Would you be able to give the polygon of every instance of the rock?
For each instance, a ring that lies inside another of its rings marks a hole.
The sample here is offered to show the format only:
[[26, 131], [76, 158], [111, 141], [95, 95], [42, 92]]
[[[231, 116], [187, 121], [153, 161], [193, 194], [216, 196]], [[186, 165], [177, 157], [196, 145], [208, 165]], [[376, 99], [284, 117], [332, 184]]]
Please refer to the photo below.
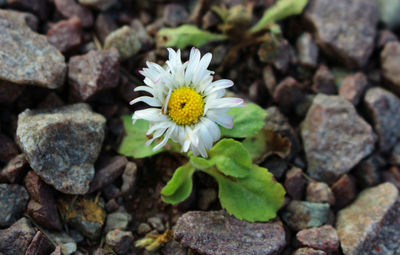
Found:
[[279, 108], [285, 113], [290, 113], [294, 112], [299, 104], [304, 100], [305, 96], [305, 87], [301, 84], [291, 77], [288, 77], [281, 81], [278, 85], [274, 91], [273, 97], [274, 101], [278, 104]]
[[273, 70], [272, 66], [268, 65], [263, 68], [263, 78], [266, 88], [267, 88], [270, 95], [273, 95], [277, 85], [277, 83]]
[[101, 42], [104, 42], [106, 38], [110, 33], [118, 28], [117, 25], [110, 15], [108, 15], [104, 13], [100, 13], [97, 17], [96, 19], [95, 26], [95, 30], [98, 37]]
[[333, 193], [327, 184], [323, 182], [312, 182], [308, 184], [306, 192], [306, 200], [310, 202], [323, 203], [329, 203], [330, 205], [334, 205], [335, 203], [335, 197]]
[[119, 207], [119, 205], [116, 199], [115, 198], [111, 198], [113, 199], [108, 200], [105, 206], [105, 208], [108, 213], [115, 212]]
[[17, 23], [24, 25], [26, 24], [31, 30], [36, 31], [37, 31], [39, 22], [38, 18], [34, 15], [28, 12], [24, 12], [14, 11], [10, 9], [6, 10], [3, 10], [3, 14], [6, 15], [6, 19], [14, 20]]
[[288, 195], [290, 195], [292, 199], [299, 200], [303, 198], [305, 186], [306, 186], [307, 182], [303, 175], [303, 171], [299, 168], [295, 167], [292, 167], [286, 174], [284, 185], [286, 191]]
[[104, 11], [108, 9], [114, 5], [119, 1], [117, 0], [78, 0], [80, 4], [81, 4], [88, 7], [98, 9], [96, 10]]
[[16, 183], [20, 181], [25, 173], [26, 173], [29, 167], [29, 165], [24, 154], [19, 154], [8, 162], [8, 164], [4, 167], [0, 173], [0, 179], [5, 179], [7, 182], [12, 183]]
[[24, 255], [36, 232], [31, 225], [29, 221], [25, 218], [21, 218], [16, 222], [8, 228], [0, 230], [0, 253], [3, 253], [5, 255]]
[[400, 169], [397, 167], [391, 167], [390, 169], [385, 171], [382, 173], [382, 177], [383, 181], [392, 183], [393, 184], [400, 190]]
[[72, 57], [69, 62], [68, 78], [70, 87], [70, 94], [73, 99], [80, 101], [85, 101], [93, 98], [99, 92], [118, 86], [119, 76], [119, 55], [117, 50], [113, 48], [109, 50], [91, 51], [85, 55]]
[[46, 236], [42, 232], [38, 231], [33, 238], [29, 246], [26, 251], [25, 255], [32, 255], [49, 254], [53, 251], [54, 247], [53, 246]]
[[6, 0], [8, 6], [14, 9], [35, 13], [41, 20], [45, 20], [48, 16], [47, 9], [48, 11], [47, 5], [47, 1], [45, 0], [32, 0], [28, 1], [24, 0]]
[[130, 23], [131, 27], [136, 33], [136, 35], [138, 39], [141, 44], [141, 49], [146, 51], [147, 50], [154, 50], [153, 45], [154, 47], [154, 39], [148, 34], [146, 29], [143, 24], [139, 19], [135, 19]]
[[149, 224], [145, 223], [140, 223], [138, 227], [137, 232], [139, 235], [143, 235], [146, 234], [152, 230]]
[[64, 53], [68, 52], [79, 47], [82, 41], [81, 39], [82, 35], [81, 20], [75, 16], [67, 20], [62, 20], [51, 26], [47, 33], [47, 38], [49, 42], [53, 45], [59, 50]]
[[126, 254], [130, 248], [134, 239], [132, 233], [128, 231], [114, 230], [107, 233], [105, 241], [107, 245], [108, 245], [118, 254]]
[[288, 163], [283, 159], [276, 155], [273, 155], [268, 157], [262, 162], [262, 166], [268, 169], [273, 174], [276, 179], [281, 179], [284, 175], [288, 167]]
[[320, 66], [316, 72], [313, 78], [313, 83], [312, 88], [316, 93], [331, 94], [337, 94], [337, 90], [335, 82], [335, 79], [333, 75], [328, 68], [328, 67], [324, 66]]
[[89, 184], [94, 175], [94, 169], [93, 164], [99, 154], [104, 136], [105, 118], [97, 113], [92, 112], [89, 106], [85, 104], [77, 104], [48, 110], [26, 110], [18, 115], [17, 139], [20, 147], [26, 155], [32, 169], [46, 182], [51, 185], [56, 189], [67, 194], [85, 194], [89, 189]]
[[337, 254], [340, 244], [338, 235], [336, 231], [332, 226], [328, 225], [323, 226], [318, 228], [312, 228], [301, 231], [297, 233], [296, 238], [300, 245], [315, 249], [324, 251], [328, 254]]
[[33, 171], [29, 171], [25, 178], [25, 185], [30, 195], [31, 199], [28, 205], [28, 214], [36, 221], [41, 225], [49, 229], [57, 230], [61, 230], [62, 226], [56, 206], [53, 191], [50, 186], [43, 182], [38, 175], [36, 175]]
[[118, 212], [111, 213], [107, 215], [106, 221], [106, 225], [104, 231], [107, 232], [118, 229], [119, 230], [124, 230], [127, 228], [130, 218], [130, 216], [127, 212], [123, 211], [116, 211]]
[[356, 188], [354, 178], [350, 177], [349, 175], [345, 174], [332, 185], [331, 189], [334, 194], [336, 199], [335, 203], [335, 207], [339, 209], [340, 209], [348, 205], [355, 199], [356, 195]]
[[382, 167], [387, 163], [385, 161], [380, 155], [376, 154], [372, 154], [372, 155], [365, 159], [361, 161], [359, 165], [357, 165], [354, 171], [354, 174], [356, 178], [358, 185], [365, 188], [365, 187], [369, 187], [374, 186], [380, 183], [380, 171]]
[[134, 190], [136, 182], [137, 169], [137, 165], [134, 162], [128, 161], [125, 167], [124, 171], [122, 175], [122, 179], [121, 192], [122, 195], [132, 196], [132, 191]]
[[400, 100], [397, 96], [390, 92], [381, 88], [376, 87], [368, 90], [364, 98], [367, 111], [369, 117], [373, 123], [374, 128], [377, 133], [379, 137], [379, 146], [382, 152], [387, 152], [394, 146], [396, 142], [400, 137], [400, 115], [397, 113], [400, 108]]
[[326, 203], [315, 203], [303, 201], [292, 200], [284, 210], [282, 214], [282, 218], [286, 223], [289, 227], [296, 231], [308, 228], [321, 226], [327, 222], [330, 210], [329, 211], [330, 206]]
[[57, 88], [62, 86], [64, 82], [66, 71], [66, 67], [64, 57], [55, 47], [49, 44], [45, 36], [37, 34], [28, 27], [23, 17], [17, 18], [15, 12], [10, 12], [6, 10], [0, 10], [0, 44], [4, 46], [0, 48], [0, 80], [16, 84], [35, 85], [51, 88]]
[[124, 26], [116, 30], [111, 33], [106, 37], [104, 45], [104, 49], [109, 49], [115, 47], [119, 51], [120, 55], [123, 60], [129, 58], [138, 52], [141, 48], [141, 44], [136, 35], [135, 31], [131, 27], [127, 26]]
[[330, 183], [332, 183], [342, 175], [346, 173], [358, 163], [363, 158], [368, 155], [373, 151], [376, 138], [372, 130], [371, 126], [360, 117], [351, 103], [344, 99], [338, 96], [327, 96], [319, 93], [315, 98], [301, 127], [301, 133], [308, 163], [308, 172], [312, 178]]
[[312, 37], [311, 33], [303, 32], [305, 33], [301, 34], [299, 38], [297, 39], [296, 46], [298, 53], [299, 64], [305, 67], [311, 68], [315, 68], [317, 67], [318, 57], [319, 53], [318, 48]]
[[28, 193], [23, 186], [15, 184], [0, 184], [0, 227], [7, 227], [9, 226], [18, 220], [25, 209], [29, 199]]
[[265, 42], [261, 44], [258, 51], [258, 55], [261, 62], [272, 64], [274, 67], [282, 73], [286, 73], [286, 72], [289, 67], [290, 63], [296, 62], [294, 50], [286, 39], [281, 39], [275, 42]]
[[49, 255], [63, 255], [62, 252], [62, 247], [61, 246], [57, 246], [56, 249]]
[[399, 165], [400, 167], [400, 142], [398, 142], [394, 147], [391, 153], [390, 158], [390, 163], [394, 165]]
[[3, 105], [7, 105], [11, 104], [18, 99], [20, 95], [24, 93], [25, 88], [23, 85], [19, 85], [11, 83], [4, 81], [0, 81], [0, 104]]
[[46, 234], [58, 245], [53, 253], [56, 253], [53, 255], [69, 255], [74, 253], [77, 249], [77, 245], [74, 239], [64, 232], [51, 232]]
[[187, 249], [174, 240], [171, 240], [162, 248], [161, 253], [164, 255], [187, 255]]
[[377, 44], [377, 48], [380, 49], [384, 48], [385, 45], [390, 42], [396, 42], [398, 41], [397, 37], [392, 31], [388, 30], [380, 30], [378, 36]]
[[109, 251], [105, 249], [101, 248], [97, 248], [95, 252], [94, 251], [94, 255], [109, 255]]
[[204, 188], [206, 189], [201, 189], [199, 192], [199, 196], [197, 202], [197, 207], [201, 210], [205, 211], [206, 210], [210, 207], [210, 205], [216, 201], [218, 196], [216, 190], [212, 188]]
[[380, 15], [380, 19], [387, 27], [392, 28], [396, 28], [400, 26], [400, 16], [399, 18], [398, 14], [400, 11], [400, 2], [396, 0], [373, 0], [376, 2], [379, 9]]
[[163, 22], [168, 26], [175, 27], [181, 24], [185, 23], [185, 22], [189, 17], [189, 15], [186, 9], [180, 4], [171, 3], [173, 4], [168, 4], [164, 7], [163, 18]]
[[101, 230], [105, 222], [106, 218], [106, 213], [104, 210], [104, 203], [101, 201], [97, 201], [87, 197], [80, 196], [72, 203], [74, 197], [60, 197], [57, 201], [57, 205], [61, 215], [65, 222], [79, 231], [83, 235], [93, 240], [97, 240], [101, 235]]
[[1, 162], [5, 163], [11, 160], [16, 156], [18, 155], [18, 149], [16, 145], [13, 140], [12, 140], [7, 136], [0, 133], [0, 162]]
[[398, 190], [392, 183], [384, 183], [375, 187], [367, 189], [360, 193], [355, 202], [338, 213], [336, 227], [341, 243], [342, 250], [345, 255], [372, 254], [397, 254], [400, 250], [400, 220], [400, 199]]
[[90, 10], [83, 6], [75, 2], [75, 0], [54, 0], [54, 2], [56, 9], [63, 17], [68, 19], [74, 17], [74, 16], [79, 18], [83, 27], [88, 28], [92, 26], [93, 24], [93, 16]]
[[304, 14], [305, 19], [315, 28], [315, 36], [317, 43], [322, 51], [328, 56], [340, 62], [348, 67], [359, 67], [365, 65], [374, 48], [374, 42], [379, 14], [376, 6], [372, 1], [358, 0], [351, 1], [343, 0], [329, 1], [331, 0], [313, 0], [309, 2]]
[[151, 217], [147, 219], [148, 223], [155, 229], [160, 232], [161, 232], [165, 231], [165, 227], [163, 223], [161, 218], [159, 217]]
[[381, 53], [380, 57], [381, 59], [381, 63], [382, 75], [385, 81], [386, 85], [398, 95], [400, 95], [400, 42], [388, 42], [385, 46]]
[[90, 185], [90, 189], [89, 192], [93, 192], [102, 188], [114, 182], [117, 178], [121, 176], [121, 175], [125, 169], [126, 165], [128, 162], [125, 156], [115, 156], [111, 158], [110, 158], [106, 165], [101, 168], [97, 171], [96, 172], [94, 177]]
[[324, 251], [312, 249], [313, 248], [299, 248], [301, 249], [297, 249], [293, 254], [294, 255], [326, 255], [326, 253]]
[[202, 254], [211, 255], [234, 254], [238, 255], [251, 254], [278, 254], [282, 251], [286, 244], [284, 228], [279, 220], [271, 221], [267, 223], [250, 223], [246, 221], [242, 221], [228, 215], [223, 211], [209, 211], [205, 212], [199, 211], [193, 211], [183, 214], [177, 221], [174, 232], [174, 239], [181, 243], [183, 246], [188, 247]]
[[346, 76], [343, 80], [339, 90], [339, 95], [344, 98], [346, 99], [354, 105], [358, 105], [359, 102], [364, 93], [367, 88], [368, 84], [367, 78], [363, 73], [359, 72], [358, 73], [351, 75]]

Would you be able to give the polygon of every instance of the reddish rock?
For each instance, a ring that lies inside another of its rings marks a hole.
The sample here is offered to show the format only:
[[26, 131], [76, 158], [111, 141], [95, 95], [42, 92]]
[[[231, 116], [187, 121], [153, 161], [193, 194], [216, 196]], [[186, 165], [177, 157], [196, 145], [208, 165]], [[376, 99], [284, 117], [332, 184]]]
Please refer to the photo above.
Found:
[[42, 232], [38, 231], [33, 238], [31, 242], [26, 251], [25, 255], [33, 255], [50, 254], [53, 250], [54, 248], [52, 244], [49, 240]]
[[339, 242], [339, 238], [335, 228], [329, 225], [325, 225], [318, 228], [312, 228], [303, 230], [297, 233], [296, 238], [300, 245], [315, 249], [324, 251], [328, 254], [335, 254], [338, 252], [340, 243]]
[[330, 71], [327, 66], [320, 66], [314, 75], [313, 79], [313, 83], [312, 87], [313, 89], [316, 93], [331, 94], [337, 94], [337, 90], [333, 74]]
[[367, 89], [368, 83], [367, 77], [363, 74], [363, 73], [359, 72], [358, 73], [351, 75], [346, 76], [343, 80], [339, 91], [339, 95], [344, 98], [351, 102], [354, 105], [358, 105], [358, 104], [366, 89]]
[[9, 7], [20, 10], [34, 13], [42, 20], [46, 19], [48, 16], [47, 9], [48, 11], [47, 5], [47, 1], [45, 0], [6, 0]]
[[67, 18], [78, 17], [81, 21], [82, 26], [86, 28], [87, 27], [91, 27], [93, 24], [93, 16], [90, 10], [87, 8], [75, 2], [75, 0], [54, 0], [54, 2], [56, 9], [63, 17]]
[[335, 197], [331, 190], [327, 184], [323, 182], [312, 182], [308, 184], [306, 191], [306, 200], [310, 202], [325, 203], [329, 203], [330, 205], [334, 205], [335, 203]]
[[13, 140], [12, 140], [7, 136], [0, 133], [0, 162], [5, 163], [6, 163], [18, 155], [18, 151], [17, 146], [14, 142]]
[[286, 173], [286, 177], [284, 183], [284, 185], [286, 192], [293, 198], [291, 199], [300, 200], [303, 198], [305, 186], [306, 186], [307, 182], [303, 175], [303, 171], [299, 168], [295, 167], [293, 167]]
[[36, 232], [33, 228], [29, 220], [25, 218], [21, 218], [21, 219], [14, 223], [13, 225], [6, 229], [0, 230], [0, 253], [4, 253], [6, 255], [12, 254], [15, 255], [24, 255]]
[[334, 194], [336, 199], [335, 208], [339, 209], [344, 207], [350, 204], [355, 198], [357, 193], [354, 178], [346, 174], [345, 174], [338, 180], [332, 185], [331, 189]]
[[81, 42], [82, 32], [81, 23], [80, 19], [76, 17], [69, 18], [71, 19], [60, 21], [53, 25], [47, 33], [47, 38], [49, 42], [53, 45], [59, 50], [64, 53], [74, 49], [80, 46]]
[[70, 87], [70, 95], [76, 100], [83, 101], [88, 100], [98, 92], [118, 86], [119, 76], [119, 55], [117, 50], [113, 48], [109, 50], [91, 51], [84, 55], [72, 57], [69, 62], [68, 78]]
[[61, 222], [59, 216], [55, 203], [53, 192], [49, 185], [43, 182], [38, 175], [36, 175], [33, 171], [29, 171], [25, 178], [25, 185], [31, 197], [31, 199], [28, 205], [28, 214], [34, 219], [41, 225], [45, 227], [50, 229], [61, 230], [62, 228]]
[[15, 183], [20, 181], [25, 173], [29, 169], [29, 165], [24, 154], [19, 154], [11, 160], [8, 163], [2, 170], [0, 174], [0, 178], [3, 179], [7, 180], [7, 182], [11, 183]]
[[118, 177], [122, 175], [128, 162], [125, 156], [115, 156], [111, 158], [110, 158], [108, 162], [105, 165], [105, 166], [96, 171], [95, 175], [90, 185], [89, 193], [92, 192], [96, 191], [114, 182]]
[[379, 48], [383, 48], [387, 43], [392, 42], [396, 42], [398, 41], [397, 37], [392, 31], [388, 30], [381, 30], [380, 32], [379, 30], [377, 44], [376, 46]]
[[301, 248], [297, 250], [291, 255], [326, 255], [326, 253], [324, 251], [312, 249], [313, 248]]
[[279, 83], [274, 91], [273, 98], [283, 112], [288, 113], [295, 111], [296, 107], [303, 101], [306, 95], [304, 86], [291, 77], [287, 77]]

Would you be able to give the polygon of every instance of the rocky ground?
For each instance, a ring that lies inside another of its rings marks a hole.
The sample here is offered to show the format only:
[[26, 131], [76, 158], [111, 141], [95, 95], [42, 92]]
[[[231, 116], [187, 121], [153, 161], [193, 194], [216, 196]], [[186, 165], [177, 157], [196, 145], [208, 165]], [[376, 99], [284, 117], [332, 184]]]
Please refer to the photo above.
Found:
[[[280, 23], [283, 33], [276, 55], [268, 64], [260, 61], [255, 45], [241, 50], [237, 58], [227, 65], [223, 60], [233, 43], [225, 41], [203, 45], [202, 52], [213, 52], [212, 70], [217, 70], [216, 77], [231, 79], [236, 85], [232, 92], [265, 108], [268, 113], [265, 126], [290, 139], [292, 152], [285, 159], [273, 154], [259, 163], [270, 170], [287, 191], [286, 201], [277, 218], [267, 223], [250, 223], [233, 218], [220, 209], [216, 185], [210, 177], [200, 174], [195, 176], [193, 193], [184, 203], [174, 206], [162, 203], [159, 192], [185, 158], [175, 153], [164, 153], [145, 159], [134, 159], [118, 155], [117, 150], [124, 133], [120, 117], [136, 110], [127, 103], [138, 95], [132, 91], [142, 80], [137, 70], [143, 68], [146, 60], [163, 62], [167, 56], [166, 48], [156, 48], [155, 35], [160, 28], [192, 23], [214, 32], [220, 21], [210, 8], [211, 4], [224, 3], [229, 7], [247, 2], [240, 0], [203, 1], [57, 0], [0, 0], [0, 170], [0, 254], [160, 254], [169, 255], [202, 254], [346, 254], [400, 254], [400, 41], [399, 0], [311, 0], [303, 13]], [[159, 250], [152, 252], [134, 246], [134, 242], [146, 236], [156, 238], [152, 245]], [[254, 21], [275, 1], [254, 1]], [[189, 50], [183, 50], [183, 57], [187, 58]]]

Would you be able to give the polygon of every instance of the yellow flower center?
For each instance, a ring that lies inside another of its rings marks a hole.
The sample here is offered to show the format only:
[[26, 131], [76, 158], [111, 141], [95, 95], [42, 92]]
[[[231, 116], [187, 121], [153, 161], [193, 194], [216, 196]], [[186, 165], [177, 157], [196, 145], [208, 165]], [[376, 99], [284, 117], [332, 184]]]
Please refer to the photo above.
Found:
[[194, 124], [198, 122], [203, 113], [204, 107], [204, 102], [202, 96], [195, 91], [191, 88], [185, 87], [177, 89], [172, 92], [169, 100], [167, 108], [169, 117], [175, 122], [179, 125], [190, 125]]

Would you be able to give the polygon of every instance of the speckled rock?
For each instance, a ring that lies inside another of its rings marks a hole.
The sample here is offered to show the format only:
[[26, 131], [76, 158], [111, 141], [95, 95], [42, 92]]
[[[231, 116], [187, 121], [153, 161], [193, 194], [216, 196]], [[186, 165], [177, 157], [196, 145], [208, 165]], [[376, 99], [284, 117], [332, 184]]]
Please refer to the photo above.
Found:
[[5, 17], [8, 19], [14, 20], [19, 23], [22, 24], [26, 24], [31, 30], [36, 31], [37, 31], [39, 22], [38, 18], [34, 15], [28, 12], [24, 12], [16, 11], [9, 9], [5, 10], [3, 10], [3, 14], [7, 16]]
[[339, 95], [344, 98], [351, 102], [354, 105], [358, 105], [358, 104], [366, 89], [368, 85], [367, 77], [363, 74], [363, 73], [359, 72], [358, 73], [346, 76], [343, 80], [341, 86], [340, 85]]
[[79, 0], [79, 3], [85, 6], [97, 9], [97, 10], [104, 11], [110, 8], [118, 2], [118, 0]]
[[114, 212], [107, 215], [106, 221], [106, 225], [104, 229], [105, 232], [109, 232], [109, 231], [118, 229], [120, 230], [124, 230], [127, 228], [130, 218], [130, 216], [127, 212], [123, 211], [116, 211], [118, 212]]
[[326, 255], [326, 253], [324, 251], [312, 249], [313, 248], [299, 248], [301, 249], [297, 249], [292, 255]]
[[139, 51], [141, 47], [141, 44], [135, 32], [130, 26], [124, 26], [114, 31], [107, 36], [105, 40], [104, 49], [109, 49], [115, 47], [119, 52], [122, 59], [126, 59], [131, 57]]
[[208, 255], [237, 254], [235, 255], [256, 254], [278, 254], [282, 251], [286, 244], [285, 236], [285, 232], [280, 221], [271, 221], [267, 223], [251, 223], [239, 220], [229, 215], [223, 211], [209, 211], [205, 212], [197, 211], [193, 211], [184, 214], [178, 220], [174, 232], [174, 238], [184, 246], [193, 249], [197, 252]]
[[292, 167], [286, 174], [284, 185], [285, 189], [288, 194], [293, 199], [300, 200], [303, 198], [304, 192], [307, 182], [303, 175], [304, 175], [303, 171], [299, 168], [295, 167]]
[[328, 225], [323, 226], [318, 228], [312, 228], [301, 231], [297, 233], [296, 238], [300, 245], [324, 251], [328, 254], [337, 254], [340, 244], [338, 235], [336, 231], [332, 226]]
[[400, 220], [400, 199], [398, 190], [392, 183], [384, 183], [375, 187], [367, 189], [360, 193], [355, 202], [338, 213], [336, 227], [341, 243], [342, 250], [345, 255], [352, 255], [371, 254], [375, 255], [382, 254], [399, 254], [400, 250]]
[[9, 226], [19, 219], [26, 208], [29, 198], [28, 192], [26, 190], [23, 186], [16, 184], [0, 184], [0, 227], [7, 227]]
[[0, 44], [3, 47], [0, 47], [0, 80], [16, 84], [32, 85], [36, 85], [54, 89], [62, 86], [64, 82], [66, 73], [66, 66], [64, 56], [53, 46], [49, 44], [46, 37], [36, 33], [29, 28], [26, 23], [24, 17], [16, 18], [15, 12], [10, 12], [6, 10], [0, 10]]
[[306, 20], [311, 23], [315, 30], [315, 35], [317, 43], [325, 54], [342, 63], [349, 67], [356, 67], [365, 65], [374, 48], [374, 42], [379, 14], [377, 7], [373, 1], [357, 0], [350, 1], [346, 0], [311, 0], [308, 5], [304, 13]]
[[376, 138], [372, 130], [371, 126], [358, 115], [353, 105], [346, 100], [338, 96], [327, 96], [319, 93], [315, 98], [301, 127], [301, 134], [303, 139], [308, 165], [308, 172], [310, 176], [316, 179], [331, 183], [354, 167], [361, 159], [368, 155], [373, 151]]
[[89, 106], [85, 104], [77, 104], [73, 105], [49, 110], [26, 110], [18, 115], [17, 139], [20, 147], [26, 155], [32, 169], [46, 182], [58, 190], [65, 193], [72, 194], [85, 194], [89, 189], [89, 184], [94, 175], [94, 169], [93, 164], [99, 154], [104, 136], [105, 118], [99, 114], [92, 112]]
[[53, 45], [59, 50], [64, 53], [68, 52], [79, 47], [82, 41], [81, 36], [82, 38], [82, 33], [81, 20], [75, 16], [67, 20], [62, 20], [51, 26], [46, 35], [49, 42]]
[[325, 203], [315, 203], [303, 201], [292, 200], [284, 210], [282, 214], [282, 218], [286, 223], [289, 227], [296, 231], [308, 228], [321, 226], [327, 222], [330, 209], [329, 204]]
[[36, 232], [33, 228], [30, 222], [26, 218], [22, 218], [6, 229], [0, 230], [0, 253], [3, 253], [5, 255], [24, 255]]
[[385, 152], [390, 150], [395, 144], [400, 137], [400, 116], [399, 112], [400, 106], [400, 100], [397, 96], [390, 92], [384, 89], [376, 87], [377, 88], [372, 88], [367, 91], [364, 99], [368, 114], [368, 115], [372, 122], [375, 130], [379, 137], [379, 144], [381, 151]]
[[132, 245], [133, 239], [133, 234], [128, 231], [114, 230], [109, 232], [108, 232], [105, 239], [106, 244], [110, 246], [117, 254], [126, 254]]
[[355, 199], [357, 190], [356, 189], [356, 185], [353, 177], [346, 174], [345, 174], [334, 183], [331, 187], [331, 189], [334, 194], [336, 199], [335, 204], [335, 208], [341, 209], [342, 208], [348, 205]]
[[313, 82], [312, 87], [313, 91], [317, 93], [330, 94], [337, 94], [337, 88], [335, 82], [335, 78], [332, 73], [327, 66], [323, 65], [318, 68], [313, 77]]
[[25, 255], [33, 255], [50, 254], [54, 249], [54, 248], [50, 241], [46, 236], [46, 235], [39, 231], [36, 233], [27, 249]]
[[308, 184], [306, 191], [306, 200], [310, 202], [325, 203], [329, 203], [330, 205], [334, 205], [335, 203], [335, 197], [333, 193], [327, 184], [323, 182], [312, 182]]
[[386, 83], [386, 85], [398, 95], [400, 95], [400, 42], [388, 42], [385, 46], [381, 53], [381, 63], [382, 75]]
[[161, 253], [164, 255], [187, 255], [187, 249], [174, 240], [170, 240], [161, 250]]
[[78, 17], [81, 21], [82, 26], [86, 28], [87, 27], [91, 27], [93, 24], [93, 15], [89, 9], [83, 6], [78, 4], [75, 0], [54, 0], [54, 2], [56, 9], [63, 17], [67, 18]]
[[75, 56], [70, 59], [68, 66], [68, 78], [70, 89], [70, 94], [75, 100], [84, 101], [91, 99], [94, 96], [101, 91], [118, 86], [119, 76], [119, 53], [114, 47], [109, 50], [93, 51], [81, 56]]
[[57, 245], [56, 249], [55, 250], [52, 254], [57, 255], [69, 255], [74, 253], [77, 249], [77, 245], [74, 239], [70, 236], [64, 232], [48, 232], [47, 234]]
[[298, 54], [299, 62], [302, 65], [309, 68], [315, 68], [317, 65], [318, 57], [319, 53], [318, 48], [310, 33], [305, 32], [297, 39], [296, 46]]

